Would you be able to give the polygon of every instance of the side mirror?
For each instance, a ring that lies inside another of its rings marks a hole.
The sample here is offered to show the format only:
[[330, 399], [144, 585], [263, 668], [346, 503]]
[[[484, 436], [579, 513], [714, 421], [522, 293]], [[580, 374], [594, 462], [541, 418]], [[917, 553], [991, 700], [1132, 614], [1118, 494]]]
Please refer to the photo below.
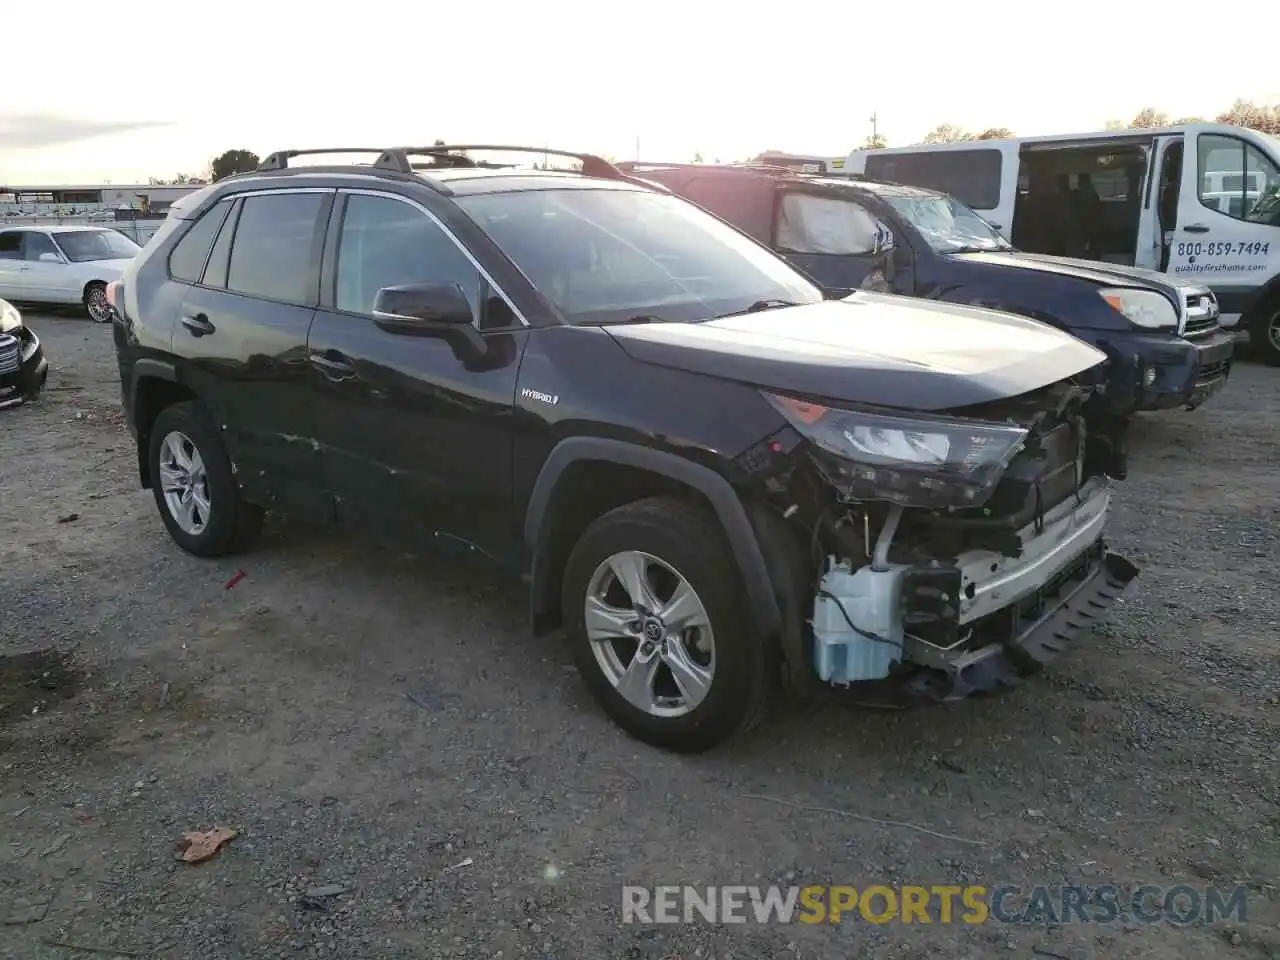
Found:
[[53, 263], [62, 264], [63, 260], [58, 254], [45, 252], [38, 255], [38, 262]]
[[472, 309], [460, 286], [455, 283], [428, 283], [381, 288], [376, 294], [373, 307], [373, 319], [378, 326], [391, 333], [410, 336], [439, 336], [448, 331], [471, 325], [474, 319]]

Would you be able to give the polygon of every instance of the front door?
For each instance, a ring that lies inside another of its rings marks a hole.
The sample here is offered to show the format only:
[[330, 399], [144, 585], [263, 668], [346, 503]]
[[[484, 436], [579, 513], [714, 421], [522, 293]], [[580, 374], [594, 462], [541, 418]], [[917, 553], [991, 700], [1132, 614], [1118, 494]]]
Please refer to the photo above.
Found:
[[[322, 492], [306, 354], [307, 337], [318, 299], [320, 254], [334, 191], [300, 189], [247, 195], [222, 223], [198, 282], [187, 289], [173, 330], [174, 350], [187, 359], [183, 370], [197, 394], [209, 405], [223, 428], [240, 482], [267, 505], [318, 520], [332, 520], [332, 503]], [[202, 218], [190, 231], [193, 242], [205, 243]], [[171, 269], [187, 270], [187, 259], [175, 256]], [[217, 207], [204, 217], [224, 217]], [[198, 250], [193, 263], [202, 263]]]
[[49, 235], [43, 231], [29, 230], [23, 236], [23, 259], [25, 296], [36, 302], [67, 304], [78, 302], [82, 297], [72, 271], [65, 258]]
[[0, 299], [19, 301], [23, 300], [25, 296], [26, 265], [22, 259], [22, 241], [25, 231], [0, 231]]
[[[519, 537], [511, 496], [514, 398], [519, 358], [527, 335], [524, 325], [456, 241], [423, 206], [393, 194], [353, 191], [341, 194], [326, 252], [322, 301], [307, 343], [325, 486], [336, 496], [338, 520], [365, 528], [384, 538], [416, 546], [425, 543], [476, 549], [502, 562]], [[382, 287], [431, 282], [457, 283], [469, 299], [488, 353], [481, 362], [452, 338], [393, 334], [372, 319], [373, 299]]]
[[1213, 289], [1218, 298], [1224, 326], [1234, 325], [1253, 292], [1268, 279], [1280, 249], [1280, 225], [1258, 212], [1260, 199], [1280, 186], [1280, 171], [1275, 162], [1254, 144], [1238, 136], [1214, 132], [1193, 134], [1194, 150], [1190, 146], [1182, 174], [1177, 224], [1172, 239], [1168, 270], [1179, 277], [1201, 282]]
[[780, 195], [774, 249], [831, 295], [844, 295], [858, 289], [887, 289], [887, 281], [884, 275], [886, 256], [894, 244], [892, 232], [861, 204], [847, 199], [788, 190]]

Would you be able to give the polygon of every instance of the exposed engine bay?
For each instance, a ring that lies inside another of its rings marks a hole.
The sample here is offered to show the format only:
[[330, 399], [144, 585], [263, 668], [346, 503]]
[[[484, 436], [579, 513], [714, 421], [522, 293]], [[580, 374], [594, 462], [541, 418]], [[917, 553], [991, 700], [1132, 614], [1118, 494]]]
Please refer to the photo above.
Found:
[[[927, 700], [952, 699], [1014, 685], [1049, 662], [1106, 611], [1139, 571], [1129, 561], [1109, 552], [1103, 538], [1114, 476], [1124, 476], [1124, 424], [1090, 416], [1092, 386], [1068, 379], [1018, 397], [938, 416], [899, 411], [841, 410], [766, 394], [790, 424], [742, 464], [761, 481], [773, 516], [757, 523], [765, 543], [789, 556], [772, 564], [790, 620], [784, 646], [790, 670], [835, 686], [889, 681], [896, 690]], [[804, 578], [777, 574], [782, 566], [805, 570]]]

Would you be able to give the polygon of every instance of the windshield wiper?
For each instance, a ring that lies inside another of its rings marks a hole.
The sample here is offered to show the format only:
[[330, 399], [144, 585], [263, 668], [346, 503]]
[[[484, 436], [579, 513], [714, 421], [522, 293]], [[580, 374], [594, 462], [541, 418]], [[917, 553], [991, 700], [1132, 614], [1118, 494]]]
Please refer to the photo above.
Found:
[[949, 254], [966, 253], [997, 252], [1007, 252], [1014, 248], [1009, 245], [965, 245], [947, 249], [945, 252]]
[[741, 310], [723, 314], [716, 317], [718, 319], [755, 313], [773, 309], [796, 306], [800, 305], [798, 302], [775, 298], [757, 300], [747, 307]]
[[659, 316], [648, 314], [641, 314], [622, 319], [601, 323], [600, 326], [626, 325], [648, 323], [660, 323], [673, 322]]

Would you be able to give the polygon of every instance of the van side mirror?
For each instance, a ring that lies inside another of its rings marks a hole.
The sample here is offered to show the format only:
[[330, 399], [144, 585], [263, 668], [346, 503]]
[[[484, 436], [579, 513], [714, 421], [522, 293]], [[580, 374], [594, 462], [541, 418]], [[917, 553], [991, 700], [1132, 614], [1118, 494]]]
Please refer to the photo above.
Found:
[[38, 258], [38, 262], [62, 264], [64, 261], [57, 253], [47, 252], [39, 254]]

